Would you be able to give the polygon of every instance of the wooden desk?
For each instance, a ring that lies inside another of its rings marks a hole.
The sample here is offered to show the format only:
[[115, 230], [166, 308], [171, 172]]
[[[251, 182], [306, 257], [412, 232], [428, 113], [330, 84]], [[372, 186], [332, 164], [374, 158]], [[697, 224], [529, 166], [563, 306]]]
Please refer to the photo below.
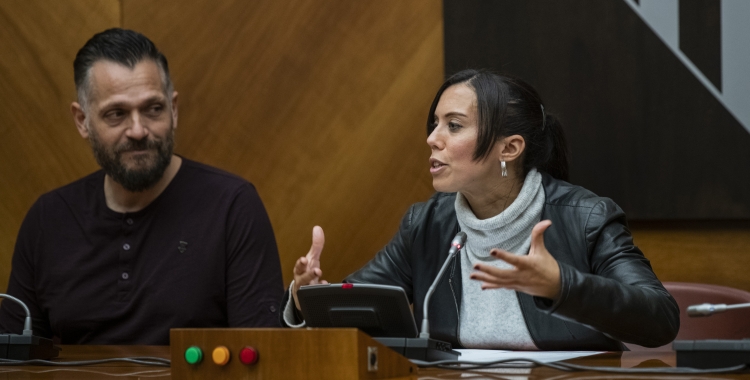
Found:
[[[170, 368], [143, 366], [124, 363], [114, 363], [93, 366], [77, 367], [40, 367], [36, 366], [14, 367], [0, 367], [0, 379], [151, 379], [171, 379]], [[658, 378], [669, 379], [679, 378], [677, 375], [629, 375], [607, 374], [600, 372], [567, 372], [541, 367], [530, 369], [501, 369], [466, 371], [456, 371], [437, 369], [421, 369], [418, 374], [407, 379], [413, 380], [452, 379], [564, 379], [584, 378], [595, 379], [609, 378], [650, 379]], [[609, 353], [567, 361], [576, 364], [591, 366], [602, 366], [628, 368], [637, 367], [675, 367], [675, 353], [671, 351], [634, 351], [621, 353]], [[63, 346], [58, 361], [89, 360], [120, 357], [150, 356], [170, 359], [169, 347], [165, 346]], [[750, 373], [740, 375], [704, 375], [686, 376], [683, 378], [693, 378], [750, 379]]]

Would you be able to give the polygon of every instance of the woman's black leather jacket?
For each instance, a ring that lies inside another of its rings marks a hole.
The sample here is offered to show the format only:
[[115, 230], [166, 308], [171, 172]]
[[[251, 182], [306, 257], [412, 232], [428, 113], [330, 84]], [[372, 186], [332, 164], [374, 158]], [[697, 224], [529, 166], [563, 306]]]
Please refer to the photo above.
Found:
[[[542, 220], [549, 219], [553, 223], [544, 233], [545, 246], [559, 264], [561, 275], [561, 293], [556, 301], [516, 292], [529, 332], [536, 346], [542, 350], [622, 350], [625, 342], [651, 347], [667, 344], [675, 338], [679, 328], [679, 310], [676, 303], [654, 274], [649, 262], [634, 244], [622, 210], [611, 199], [599, 197], [587, 190], [553, 178], [542, 172], [545, 198]], [[397, 233], [387, 245], [366, 265], [346, 278], [345, 282], [395, 285], [403, 288], [413, 303], [415, 318], [420, 326], [425, 295], [446, 258], [451, 240], [459, 229], [454, 207], [455, 194], [437, 193], [426, 202], [413, 204], [404, 217]], [[461, 261], [457, 254], [437, 288], [430, 303], [429, 317], [432, 337], [449, 342], [460, 348], [459, 326], [462, 290]]]

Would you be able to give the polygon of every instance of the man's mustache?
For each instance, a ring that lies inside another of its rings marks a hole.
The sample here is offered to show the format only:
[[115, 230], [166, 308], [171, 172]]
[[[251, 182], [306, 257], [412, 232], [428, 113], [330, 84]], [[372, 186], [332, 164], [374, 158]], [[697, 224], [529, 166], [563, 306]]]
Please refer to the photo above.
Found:
[[131, 140], [119, 146], [115, 149], [115, 153], [120, 153], [132, 151], [138, 151], [143, 150], [154, 149], [159, 150], [162, 144], [160, 140], [142, 139], [144, 140]]

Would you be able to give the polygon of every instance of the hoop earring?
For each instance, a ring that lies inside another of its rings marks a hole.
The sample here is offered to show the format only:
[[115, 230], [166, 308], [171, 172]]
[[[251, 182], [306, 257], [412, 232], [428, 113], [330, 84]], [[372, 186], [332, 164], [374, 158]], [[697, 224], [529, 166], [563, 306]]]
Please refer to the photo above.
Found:
[[504, 160], [501, 160], [501, 173], [502, 177], [506, 177], [508, 176], [506, 163], [505, 162]]

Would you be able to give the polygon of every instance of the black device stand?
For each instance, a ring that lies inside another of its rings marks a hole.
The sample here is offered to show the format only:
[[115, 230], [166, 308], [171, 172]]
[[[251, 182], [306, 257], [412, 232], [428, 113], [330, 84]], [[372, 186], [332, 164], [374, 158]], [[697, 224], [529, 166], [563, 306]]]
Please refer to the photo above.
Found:
[[54, 345], [52, 340], [45, 338], [29, 335], [7, 334], [0, 334], [0, 358], [19, 360], [26, 360], [41, 359], [46, 360], [54, 358], [58, 356], [60, 348]]
[[430, 362], [442, 360], [457, 360], [460, 355], [458, 351], [453, 350], [450, 343], [428, 338], [405, 338], [383, 337], [374, 337], [373, 339], [406, 357], [412, 359]]

